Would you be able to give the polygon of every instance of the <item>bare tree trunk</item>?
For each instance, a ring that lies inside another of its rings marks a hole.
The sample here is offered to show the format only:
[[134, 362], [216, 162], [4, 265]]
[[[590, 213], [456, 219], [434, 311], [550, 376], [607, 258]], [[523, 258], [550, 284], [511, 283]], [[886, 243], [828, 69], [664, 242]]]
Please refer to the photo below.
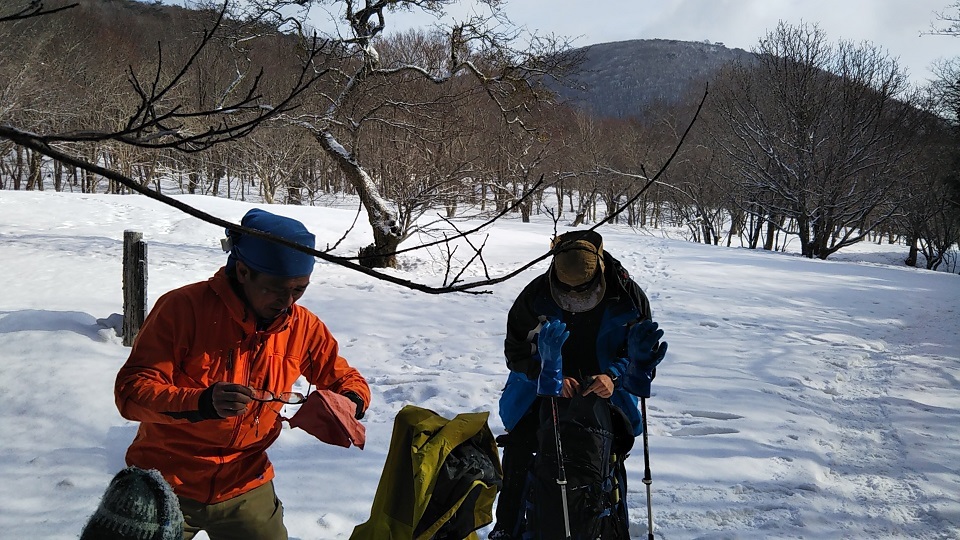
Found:
[[359, 250], [359, 265], [369, 268], [384, 268], [389, 267], [394, 269], [397, 265], [397, 258], [395, 253], [399, 246], [400, 240], [392, 236], [379, 235], [375, 232], [375, 242]]
[[909, 243], [909, 251], [907, 259], [904, 261], [907, 266], [916, 267], [917, 262], [918, 258], [918, 238], [913, 238]]
[[529, 199], [519, 205], [522, 221], [524, 223], [529, 223], [531, 220], [532, 204]]
[[300, 187], [288, 183], [287, 190], [287, 204], [294, 205], [302, 205], [302, 195]]
[[[95, 190], [95, 177], [93, 173], [85, 170], [81, 188], [81, 193], [93, 193]], [[92, 163], [96, 163], [96, 148], [92, 148], [88, 157], [89, 161]]]
[[61, 192], [63, 188], [63, 167], [60, 161], [54, 161], [54, 188], [56, 192]]
[[277, 183], [273, 179], [265, 175], [261, 177], [260, 188], [260, 195], [267, 204], [273, 204], [275, 201], [275, 196]]
[[557, 200], [557, 218], [559, 219], [563, 212], [563, 200], [564, 190], [561, 180], [554, 184], [555, 195]]
[[20, 190], [22, 182], [23, 162], [23, 155], [24, 149], [17, 145], [15, 152], [16, 155], [15, 168], [13, 176], [13, 190]]
[[360, 265], [370, 268], [395, 268], [397, 264], [396, 251], [402, 239], [395, 212], [389, 207], [378, 191], [372, 178], [352, 156], [346, 153], [344, 147], [340, 145], [330, 133], [320, 133], [317, 138], [324, 150], [334, 159], [349, 182], [356, 190], [360, 200], [367, 212], [374, 238], [374, 243], [360, 250]]
[[199, 183], [199, 172], [195, 171], [190, 171], [188, 173], [188, 177], [187, 194], [195, 194]]
[[29, 167], [28, 180], [26, 188], [29, 191], [35, 189], [42, 190], [42, 179], [41, 172], [42, 154], [34, 151], [29, 153]]
[[774, 222], [774, 216], [768, 216], [766, 224], [766, 233], [764, 243], [764, 250], [770, 251], [774, 250], [775, 237], [776, 229]]

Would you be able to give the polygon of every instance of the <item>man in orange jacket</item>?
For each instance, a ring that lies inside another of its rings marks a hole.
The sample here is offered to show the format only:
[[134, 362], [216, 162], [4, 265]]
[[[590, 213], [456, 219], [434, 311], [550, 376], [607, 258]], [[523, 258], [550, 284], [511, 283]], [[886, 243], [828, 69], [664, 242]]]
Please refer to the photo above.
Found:
[[[295, 303], [304, 293], [314, 266], [313, 256], [255, 236], [227, 230], [229, 255], [226, 265], [207, 281], [191, 284], [164, 294], [151, 310], [115, 383], [115, 398], [122, 417], [140, 422], [139, 430], [125, 457], [128, 465], [159, 470], [177, 494], [185, 520], [184, 539], [190, 539], [202, 529], [212, 540], [242, 538], [246, 540], [286, 540], [281, 504], [273, 488], [274, 470], [265, 452], [281, 433], [280, 409], [295, 399], [288, 394], [301, 374], [312, 385], [344, 395], [356, 403], [356, 418], [361, 418], [371, 398], [366, 380], [338, 354], [338, 344], [322, 321], [309, 310]], [[314, 236], [298, 221], [253, 208], [244, 217], [240, 224], [313, 248]]]

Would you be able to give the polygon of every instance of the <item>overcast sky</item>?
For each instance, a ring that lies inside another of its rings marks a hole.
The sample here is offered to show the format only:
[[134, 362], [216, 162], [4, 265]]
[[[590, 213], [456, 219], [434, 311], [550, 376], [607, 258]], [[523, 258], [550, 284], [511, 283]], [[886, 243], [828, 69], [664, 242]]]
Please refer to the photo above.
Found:
[[[926, 35], [938, 12], [956, 13], [955, 0], [503, 0], [504, 10], [513, 22], [539, 34], [554, 34], [574, 38], [573, 46], [637, 39], [666, 39], [720, 42], [728, 47], [749, 50], [781, 20], [791, 24], [817, 23], [831, 42], [845, 40], [857, 42], [868, 41], [883, 48], [906, 68], [915, 83], [920, 84], [933, 77], [929, 68], [935, 60], [960, 56], [960, 37]], [[436, 20], [420, 14], [390, 14], [387, 32], [418, 26], [428, 26]], [[315, 8], [312, 21], [319, 30], [332, 29], [324, 10]], [[475, 5], [473, 0], [464, 0], [447, 10], [460, 18]], [[161, 0], [167, 3], [183, 4], [186, 0]]]
[[[929, 30], [937, 12], [944, 12], [956, 0], [507, 0], [504, 10], [513, 21], [541, 34], [552, 33], [576, 38], [575, 46], [624, 40], [657, 38], [696, 41], [722, 42], [728, 47], [750, 49], [781, 20], [792, 24], [817, 23], [831, 41], [848, 40], [856, 42], [867, 41], [886, 49], [892, 57], [898, 57], [916, 83], [921, 83], [932, 76], [928, 68], [936, 59], [960, 56], [960, 37], [919, 35]], [[406, 15], [403, 24], [411, 24], [413, 19]]]

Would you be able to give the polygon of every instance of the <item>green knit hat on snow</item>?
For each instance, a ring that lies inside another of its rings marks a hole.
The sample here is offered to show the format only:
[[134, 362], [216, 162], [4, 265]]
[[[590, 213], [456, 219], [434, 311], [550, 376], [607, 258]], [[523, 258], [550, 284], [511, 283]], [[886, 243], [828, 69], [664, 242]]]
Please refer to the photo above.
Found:
[[182, 538], [184, 521], [176, 495], [158, 471], [141, 469], [136, 467], [129, 467], [120, 471], [111, 481], [96, 511], [90, 518], [81, 535], [80, 540], [178, 540]]

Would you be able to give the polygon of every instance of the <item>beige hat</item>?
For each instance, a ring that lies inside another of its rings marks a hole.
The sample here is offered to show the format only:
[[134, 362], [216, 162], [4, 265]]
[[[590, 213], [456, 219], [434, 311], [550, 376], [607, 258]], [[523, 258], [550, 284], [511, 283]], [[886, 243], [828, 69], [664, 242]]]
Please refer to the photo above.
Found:
[[555, 238], [551, 244], [551, 249], [556, 250], [549, 278], [552, 297], [562, 309], [572, 312], [583, 312], [595, 308], [603, 298], [606, 287], [604, 272], [602, 237], [594, 231], [572, 231]]

